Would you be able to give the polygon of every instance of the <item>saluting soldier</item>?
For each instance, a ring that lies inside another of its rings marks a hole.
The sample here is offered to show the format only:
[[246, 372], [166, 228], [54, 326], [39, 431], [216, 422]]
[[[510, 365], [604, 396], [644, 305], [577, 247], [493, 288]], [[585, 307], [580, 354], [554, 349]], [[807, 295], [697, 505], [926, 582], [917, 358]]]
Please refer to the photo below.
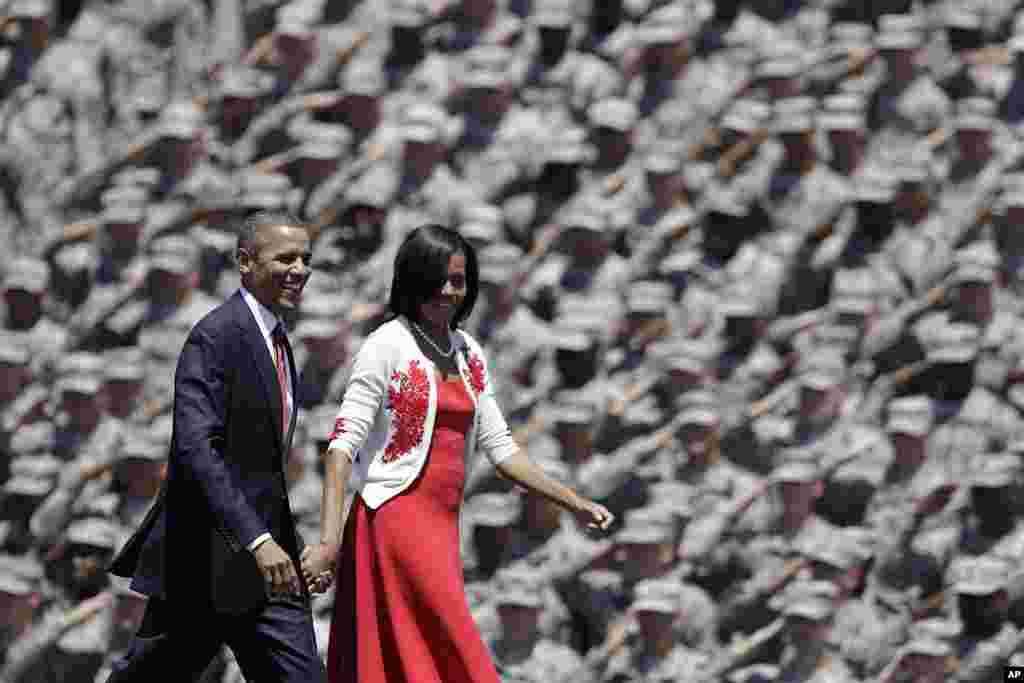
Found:
[[963, 510], [964, 519], [959, 542], [959, 550], [968, 555], [984, 555], [1017, 533], [1019, 523], [1014, 512], [1019, 506], [1018, 500], [1021, 484], [1022, 464], [1017, 453], [978, 453], [973, 456], [969, 469], [969, 506]]
[[108, 611], [112, 601], [110, 593], [102, 592], [82, 600], [71, 608], [47, 610], [44, 614], [39, 614], [39, 592], [23, 577], [5, 571], [0, 588], [0, 596], [13, 607], [20, 605], [21, 609], [5, 610], [5, 614], [11, 614], [13, 618], [4, 625], [9, 640], [5, 644], [3, 662], [0, 672], [0, 679], [7, 683], [26, 683], [38, 681], [70, 680], [80, 669], [64, 669], [60, 672], [61, 678], [53, 678], [48, 666], [56, 659], [57, 643], [70, 631], [85, 627]]
[[3, 294], [5, 313], [3, 320], [3, 328], [21, 338], [27, 347], [34, 350], [32, 365], [38, 372], [54, 361], [67, 340], [67, 331], [47, 314], [48, 289], [51, 275], [51, 268], [46, 262], [39, 259], [20, 257], [12, 260], [5, 272], [0, 290]]
[[525, 37], [531, 59], [525, 70], [521, 96], [526, 103], [541, 110], [554, 113], [566, 107], [566, 101], [570, 99], [575, 70], [583, 57], [577, 49], [581, 31], [575, 15], [573, 3], [563, 0], [546, 0], [534, 4], [533, 10], [527, 19], [528, 28]]
[[[774, 468], [768, 481], [772, 489], [770, 496], [757, 495], [757, 490], [739, 517], [737, 529], [729, 531], [725, 539], [732, 540], [720, 552], [726, 552], [746, 569], [747, 580], [736, 584], [722, 609], [721, 624], [724, 634], [739, 630], [748, 633], [768, 625], [774, 616], [769, 610], [768, 598], [795, 577], [802, 567], [801, 552], [812, 540], [830, 532], [832, 526], [814, 513], [815, 504], [824, 491], [821, 469], [811, 458], [801, 457], [782, 462]], [[690, 532], [689, 528], [682, 543], [685, 550]]]
[[848, 527], [820, 537], [805, 551], [814, 579], [828, 581], [836, 586], [836, 609], [831, 640], [847, 664], [857, 677], [865, 679], [879, 674], [897, 653], [898, 646], [904, 641], [911, 617], [908, 611], [889, 603], [867, 584], [866, 579], [873, 551], [870, 545], [870, 533], [864, 527]]
[[840, 654], [836, 652], [830, 642], [835, 606], [825, 597], [808, 597], [796, 600], [783, 609], [785, 628], [783, 636], [787, 644], [782, 656], [777, 681], [796, 682], [842, 682], [855, 680], [849, 668]]
[[886, 467], [876, 493], [869, 504], [866, 516], [869, 520], [878, 511], [891, 506], [902, 506], [911, 495], [911, 483], [918, 472], [934, 463], [934, 459], [929, 459], [929, 435], [934, 424], [932, 406], [928, 397], [921, 395], [909, 395], [891, 399], [886, 406], [884, 427], [890, 447], [891, 458]]
[[912, 141], [937, 129], [947, 120], [951, 107], [949, 99], [927, 72], [920, 68], [918, 59], [924, 40], [920, 31], [895, 28], [878, 33], [875, 39], [875, 46], [882, 58], [885, 68], [885, 75], [879, 87], [873, 92], [869, 108], [869, 126], [878, 133], [872, 143], [872, 157], [877, 152], [879, 157], [886, 158], [885, 149], [898, 149], [901, 143], [905, 149], [908, 139]]
[[960, 661], [954, 680], [986, 682], [1000, 680], [1005, 662], [1011, 654], [1019, 649], [1022, 638], [1019, 629], [1006, 621], [1008, 603], [1007, 592], [1009, 565], [1003, 560], [988, 556], [973, 558], [963, 558], [949, 567], [952, 589], [956, 595], [958, 616], [963, 624], [963, 631], [956, 644], [956, 654]]
[[551, 638], [552, 634], [543, 632], [541, 622], [549, 608], [543, 597], [544, 580], [542, 571], [532, 569], [521, 572], [513, 579], [509, 571], [497, 576], [496, 596], [494, 600], [500, 622], [500, 634], [489, 644], [503, 682], [525, 683], [569, 680], [569, 676], [579, 668], [582, 659], [572, 648]]
[[91, 604], [99, 606], [94, 618], [72, 620], [74, 625], [63, 628], [48, 656], [38, 662], [32, 680], [51, 682], [64, 681], [83, 674], [90, 679], [95, 676], [101, 667], [111, 639], [113, 622], [112, 601], [108, 593], [109, 582], [105, 569], [118, 543], [123, 540], [124, 532], [117, 524], [102, 516], [84, 516], [72, 522], [60, 535], [59, 552], [55, 553], [51, 572], [56, 579], [57, 595], [42, 618], [46, 620], [60, 618], [85, 600], [96, 598]]
[[300, 404], [306, 409], [334, 399], [341, 394], [347, 381], [350, 370], [351, 336], [350, 326], [344, 321], [309, 317], [298, 321], [294, 331], [294, 337], [301, 342], [303, 350], [303, 360], [299, 362]]
[[702, 671], [709, 661], [708, 654], [692, 648], [678, 639], [678, 625], [686, 620], [683, 604], [682, 586], [677, 581], [662, 579], [649, 579], [638, 584], [628, 612], [629, 620], [623, 625], [625, 644], [611, 652], [606, 645], [587, 658], [596, 680], [611, 683], [623, 683], [627, 681], [659, 682], [690, 680]]
[[509, 49], [496, 45], [475, 47], [466, 57], [471, 61], [462, 79], [461, 107], [462, 111], [461, 136], [453, 145], [453, 162], [461, 176], [478, 188], [478, 193], [482, 198], [490, 200], [503, 196], [506, 190], [522, 178], [531, 174], [536, 164], [531, 155], [543, 145], [540, 131], [545, 129], [539, 113], [531, 107], [523, 107], [517, 104], [513, 96], [521, 77], [516, 55]]
[[[0, 333], [0, 461], [8, 463], [12, 455], [12, 439], [15, 433], [30, 423], [33, 418], [31, 402], [35, 394], [35, 401], [42, 407], [46, 390], [40, 385], [34, 384], [31, 370], [29, 366], [30, 352], [6, 334]], [[0, 466], [0, 477], [7, 475], [7, 466]], [[42, 417], [36, 414], [35, 419]]]

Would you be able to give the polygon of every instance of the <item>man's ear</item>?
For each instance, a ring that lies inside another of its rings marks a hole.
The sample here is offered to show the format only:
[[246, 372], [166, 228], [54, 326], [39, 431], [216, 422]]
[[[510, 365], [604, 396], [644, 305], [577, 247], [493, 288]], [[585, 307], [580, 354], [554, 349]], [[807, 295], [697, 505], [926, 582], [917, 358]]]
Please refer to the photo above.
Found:
[[236, 251], [236, 260], [237, 260], [240, 273], [244, 275], [249, 273], [251, 271], [252, 263], [251, 257], [248, 251], [244, 248], [239, 247]]

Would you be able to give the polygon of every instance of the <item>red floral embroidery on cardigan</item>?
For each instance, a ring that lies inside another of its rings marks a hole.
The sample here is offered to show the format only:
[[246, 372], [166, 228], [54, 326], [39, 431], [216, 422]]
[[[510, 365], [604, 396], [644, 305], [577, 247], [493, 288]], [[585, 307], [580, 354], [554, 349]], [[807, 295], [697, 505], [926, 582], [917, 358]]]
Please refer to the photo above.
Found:
[[478, 397], [484, 391], [485, 387], [484, 364], [477, 354], [470, 354], [467, 360], [468, 372], [469, 375], [468, 380]]
[[396, 370], [391, 375], [391, 382], [398, 382], [398, 387], [388, 386], [388, 400], [393, 413], [392, 421], [394, 430], [381, 461], [389, 463], [407, 454], [423, 440], [424, 426], [429, 403], [430, 386], [426, 370], [421, 367], [418, 360], [411, 360], [407, 373]]
[[334, 428], [330, 435], [328, 440], [332, 441], [348, 430], [345, 424], [345, 417], [338, 417], [335, 422]]

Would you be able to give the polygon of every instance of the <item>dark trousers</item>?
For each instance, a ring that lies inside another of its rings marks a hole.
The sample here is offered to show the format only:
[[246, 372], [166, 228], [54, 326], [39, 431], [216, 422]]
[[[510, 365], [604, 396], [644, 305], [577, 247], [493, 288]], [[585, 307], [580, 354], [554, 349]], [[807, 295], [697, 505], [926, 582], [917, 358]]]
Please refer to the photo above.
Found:
[[272, 600], [259, 609], [242, 615], [223, 615], [210, 610], [190, 610], [172, 609], [168, 602], [158, 598], [150, 598], [141, 626], [124, 657], [115, 662], [108, 683], [150, 683], [154, 681], [195, 681], [200, 677], [224, 644], [231, 649], [246, 680], [261, 683], [325, 683], [325, 668], [317, 652], [310, 607], [301, 601]]

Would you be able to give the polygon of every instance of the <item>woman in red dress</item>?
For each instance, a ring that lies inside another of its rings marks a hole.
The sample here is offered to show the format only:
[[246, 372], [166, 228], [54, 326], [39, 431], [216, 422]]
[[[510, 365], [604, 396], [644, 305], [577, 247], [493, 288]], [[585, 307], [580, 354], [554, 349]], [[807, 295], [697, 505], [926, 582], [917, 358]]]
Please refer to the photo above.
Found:
[[[312, 590], [323, 591], [333, 578], [338, 584], [328, 651], [328, 676], [331, 683], [498, 683], [499, 677], [467, 606], [459, 547], [459, 517], [467, 465], [479, 450], [510, 480], [567, 508], [593, 529], [607, 529], [613, 519], [608, 510], [546, 476], [514, 443], [494, 398], [483, 352], [475, 340], [457, 328], [473, 309], [478, 285], [476, 256], [471, 245], [451, 229], [432, 225], [413, 230], [398, 251], [389, 305], [394, 317], [374, 331], [357, 354], [325, 459], [321, 543], [307, 547], [302, 559], [303, 576]], [[342, 534], [344, 487], [351, 478], [356, 491]]]

